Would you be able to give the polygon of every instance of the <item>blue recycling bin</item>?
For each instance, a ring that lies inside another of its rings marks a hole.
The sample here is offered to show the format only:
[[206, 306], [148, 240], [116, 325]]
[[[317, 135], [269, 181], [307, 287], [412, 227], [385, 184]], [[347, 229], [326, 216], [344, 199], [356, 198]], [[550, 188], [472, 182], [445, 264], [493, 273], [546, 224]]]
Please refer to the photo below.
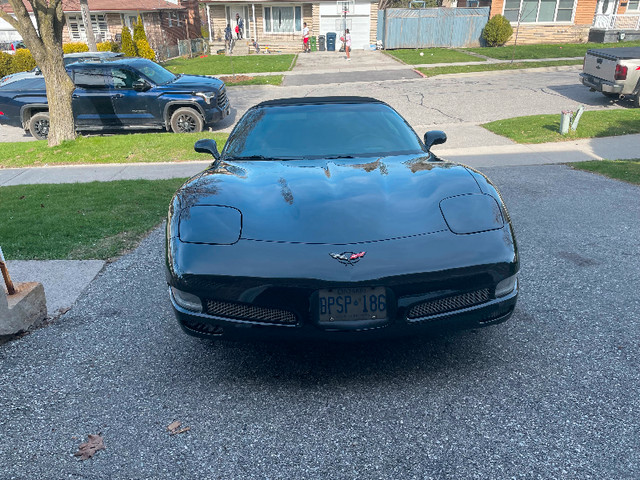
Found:
[[336, 39], [337, 34], [334, 32], [329, 32], [326, 34], [327, 50], [328, 51], [335, 51]]

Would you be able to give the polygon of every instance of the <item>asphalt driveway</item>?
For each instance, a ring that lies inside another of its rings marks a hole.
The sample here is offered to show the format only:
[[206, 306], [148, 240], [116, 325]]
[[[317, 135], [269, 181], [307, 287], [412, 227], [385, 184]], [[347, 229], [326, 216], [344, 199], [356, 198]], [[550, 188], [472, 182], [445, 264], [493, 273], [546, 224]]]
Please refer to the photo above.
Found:
[[[640, 478], [640, 421], [638, 395], [640, 388], [640, 324], [639, 187], [559, 166], [485, 168], [502, 191], [514, 222], [522, 259], [521, 295], [515, 316], [505, 324], [484, 329], [373, 345], [299, 346], [212, 343], [182, 335], [170, 311], [163, 279], [162, 228], [152, 233], [137, 250], [108, 266], [69, 312], [55, 324], [0, 348], [0, 456], [3, 478], [168, 478]], [[72, 456], [88, 434], [102, 434], [106, 448], [84, 463]], [[166, 427], [176, 419], [192, 429], [179, 435], [169, 436]]]

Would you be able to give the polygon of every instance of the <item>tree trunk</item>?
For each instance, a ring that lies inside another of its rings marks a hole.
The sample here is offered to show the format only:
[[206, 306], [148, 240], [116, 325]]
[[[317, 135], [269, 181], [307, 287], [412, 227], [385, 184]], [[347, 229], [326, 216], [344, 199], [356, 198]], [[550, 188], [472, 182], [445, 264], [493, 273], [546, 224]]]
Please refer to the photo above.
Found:
[[89, 11], [88, 0], [80, 0], [81, 11], [81, 15], [83, 20], [87, 42], [89, 47], [89, 51], [93, 52], [97, 52], [97, 49], [95, 37], [91, 20], [90, 9]]
[[67, 73], [62, 62], [49, 60], [40, 67], [43, 73], [46, 86], [50, 120], [50, 128], [48, 138], [48, 146], [54, 146], [59, 145], [62, 141], [74, 139], [76, 137], [72, 107], [72, 95], [75, 87]]
[[32, 22], [23, 0], [8, 0], [13, 10], [13, 17], [0, 9], [0, 17], [12, 26], [19, 32], [41, 70], [45, 79], [50, 120], [50, 126], [48, 138], [48, 146], [58, 146], [62, 141], [75, 139], [75, 128], [71, 102], [74, 86], [64, 67], [62, 45], [62, 33], [65, 20], [61, 0], [29, 0], [30, 4], [33, 8], [37, 29]]

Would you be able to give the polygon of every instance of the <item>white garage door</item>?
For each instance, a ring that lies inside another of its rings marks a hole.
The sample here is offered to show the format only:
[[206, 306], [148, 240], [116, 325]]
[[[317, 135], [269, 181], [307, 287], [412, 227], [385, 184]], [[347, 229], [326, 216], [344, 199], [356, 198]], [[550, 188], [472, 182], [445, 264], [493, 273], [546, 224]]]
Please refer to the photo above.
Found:
[[353, 11], [345, 16], [340, 15], [337, 3], [332, 2], [320, 3], [320, 34], [325, 35], [329, 32], [335, 32], [337, 35], [337, 43], [336, 48], [338, 48], [339, 40], [345, 26], [350, 30], [352, 41], [352, 49], [360, 49], [369, 48], [370, 40], [370, 2], [356, 2]]

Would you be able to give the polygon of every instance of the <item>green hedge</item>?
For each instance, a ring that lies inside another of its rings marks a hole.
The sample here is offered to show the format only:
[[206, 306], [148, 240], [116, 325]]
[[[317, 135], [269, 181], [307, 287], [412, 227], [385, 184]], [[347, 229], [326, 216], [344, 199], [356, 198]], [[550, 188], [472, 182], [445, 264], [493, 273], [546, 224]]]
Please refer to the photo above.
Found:
[[87, 44], [82, 42], [73, 42], [69, 43], [63, 44], [63, 54], [75, 53], [88, 52], [89, 48]]

